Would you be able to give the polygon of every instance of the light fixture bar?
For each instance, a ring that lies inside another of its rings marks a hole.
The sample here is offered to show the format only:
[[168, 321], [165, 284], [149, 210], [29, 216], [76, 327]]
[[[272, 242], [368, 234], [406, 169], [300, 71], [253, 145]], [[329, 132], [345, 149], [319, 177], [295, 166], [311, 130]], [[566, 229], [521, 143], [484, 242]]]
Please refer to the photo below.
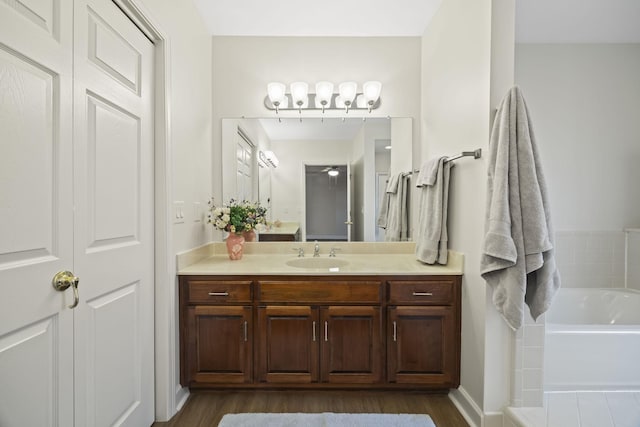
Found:
[[[344, 111], [344, 107], [340, 107], [336, 106], [336, 98], [340, 95], [336, 93], [332, 94], [330, 101], [323, 107], [319, 102], [316, 106], [316, 93], [308, 93], [308, 99], [307, 106], [301, 108], [304, 110], [316, 110], [320, 111], [335, 110], [339, 110]], [[300, 111], [299, 106], [294, 104], [291, 94], [288, 93], [283, 96], [288, 100], [283, 102], [277, 107], [273, 104], [267, 95], [264, 100], [264, 105], [268, 110], [287, 111]], [[381, 99], [379, 98], [371, 105], [367, 105], [363, 107], [359, 107], [354, 101], [349, 108], [350, 111], [364, 111], [376, 109], [381, 105]], [[361, 93], [357, 93], [356, 98], [361, 95], [364, 95]]]

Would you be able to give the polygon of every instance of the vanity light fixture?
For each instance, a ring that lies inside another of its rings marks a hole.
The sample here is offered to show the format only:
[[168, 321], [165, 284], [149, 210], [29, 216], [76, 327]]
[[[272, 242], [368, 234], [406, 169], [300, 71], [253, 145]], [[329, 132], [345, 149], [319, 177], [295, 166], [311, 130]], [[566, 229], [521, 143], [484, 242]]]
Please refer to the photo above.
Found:
[[[308, 84], [305, 82], [295, 82], [290, 85], [290, 89], [293, 103], [297, 108], [301, 116], [302, 108], [308, 108]], [[300, 116], [300, 122], [302, 119]]]
[[366, 110], [370, 113], [380, 106], [380, 95], [383, 85], [378, 81], [367, 81], [362, 86], [363, 91], [359, 93], [357, 82], [351, 81], [343, 82], [338, 85], [338, 93], [334, 93], [334, 83], [327, 81], [320, 81], [315, 84], [315, 93], [309, 93], [309, 85], [305, 82], [300, 81], [289, 84], [290, 93], [286, 93], [286, 85], [278, 82], [272, 82], [267, 85], [267, 95], [264, 101], [265, 107], [270, 110], [275, 110], [277, 115], [282, 110], [298, 110], [302, 120], [302, 110], [321, 110], [323, 115], [326, 110], [337, 110], [344, 109], [346, 114], [351, 110]]
[[341, 102], [345, 104], [346, 113], [348, 113], [351, 106], [357, 94], [357, 82], [344, 82], [339, 85], [339, 95]]
[[279, 163], [278, 159], [273, 151], [267, 150], [263, 151], [259, 151], [258, 156], [259, 156], [259, 160], [272, 167], [275, 168], [277, 167]]
[[331, 105], [333, 94], [333, 90], [334, 86], [333, 83], [326, 81], [322, 81], [317, 83], [316, 84], [316, 95], [315, 99], [316, 103], [316, 108], [321, 108], [323, 114], [326, 107]]

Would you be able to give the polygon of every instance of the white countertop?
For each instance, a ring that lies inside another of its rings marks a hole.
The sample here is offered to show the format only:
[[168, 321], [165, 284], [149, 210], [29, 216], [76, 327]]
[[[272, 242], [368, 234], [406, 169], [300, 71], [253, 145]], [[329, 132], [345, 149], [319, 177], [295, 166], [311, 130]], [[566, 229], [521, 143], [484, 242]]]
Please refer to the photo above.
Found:
[[261, 230], [257, 232], [260, 234], [281, 234], [292, 235], [298, 232], [299, 226], [299, 222], [282, 222], [279, 227], [274, 225], [267, 229]]
[[[302, 246], [305, 252], [305, 258], [313, 258], [313, 242], [257, 242], [253, 243], [245, 243], [245, 251], [242, 260], [231, 261], [227, 256], [225, 243], [213, 243], [178, 255], [178, 275], [185, 275], [356, 275], [379, 274], [402, 275], [462, 275], [464, 258], [462, 254], [450, 251], [448, 265], [427, 265], [416, 260], [414, 253], [415, 244], [411, 242], [378, 242], [374, 243], [352, 242], [320, 242], [320, 258], [325, 258], [346, 261], [347, 265], [336, 268], [302, 268], [287, 266], [287, 261], [297, 259], [297, 252], [292, 249]], [[336, 252], [336, 258], [327, 258], [331, 247], [340, 249]]]

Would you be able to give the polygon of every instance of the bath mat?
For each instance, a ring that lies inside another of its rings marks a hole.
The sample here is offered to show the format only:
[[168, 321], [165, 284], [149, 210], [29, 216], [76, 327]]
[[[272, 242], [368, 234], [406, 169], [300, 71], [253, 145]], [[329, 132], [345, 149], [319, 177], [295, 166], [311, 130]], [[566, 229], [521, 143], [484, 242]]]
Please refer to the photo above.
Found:
[[243, 413], [239, 414], [226, 414], [217, 427], [436, 427], [431, 418], [424, 414], [387, 414], [365, 413], [271, 413]]

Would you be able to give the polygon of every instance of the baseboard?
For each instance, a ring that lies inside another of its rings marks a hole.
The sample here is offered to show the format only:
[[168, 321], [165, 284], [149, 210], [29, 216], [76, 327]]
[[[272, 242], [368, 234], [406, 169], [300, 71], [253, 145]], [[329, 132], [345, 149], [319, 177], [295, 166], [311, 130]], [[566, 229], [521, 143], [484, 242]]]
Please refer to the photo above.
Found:
[[451, 400], [468, 424], [472, 427], [482, 427], [482, 411], [462, 386], [457, 389], [451, 390], [448, 395]]
[[457, 389], [451, 390], [448, 396], [468, 424], [472, 427], [503, 427], [503, 413], [501, 412], [484, 413], [462, 386]]
[[189, 392], [189, 388], [185, 387], [180, 387], [177, 391], [175, 396], [176, 408], [175, 413], [179, 412], [182, 408], [186, 402], [190, 394]]

